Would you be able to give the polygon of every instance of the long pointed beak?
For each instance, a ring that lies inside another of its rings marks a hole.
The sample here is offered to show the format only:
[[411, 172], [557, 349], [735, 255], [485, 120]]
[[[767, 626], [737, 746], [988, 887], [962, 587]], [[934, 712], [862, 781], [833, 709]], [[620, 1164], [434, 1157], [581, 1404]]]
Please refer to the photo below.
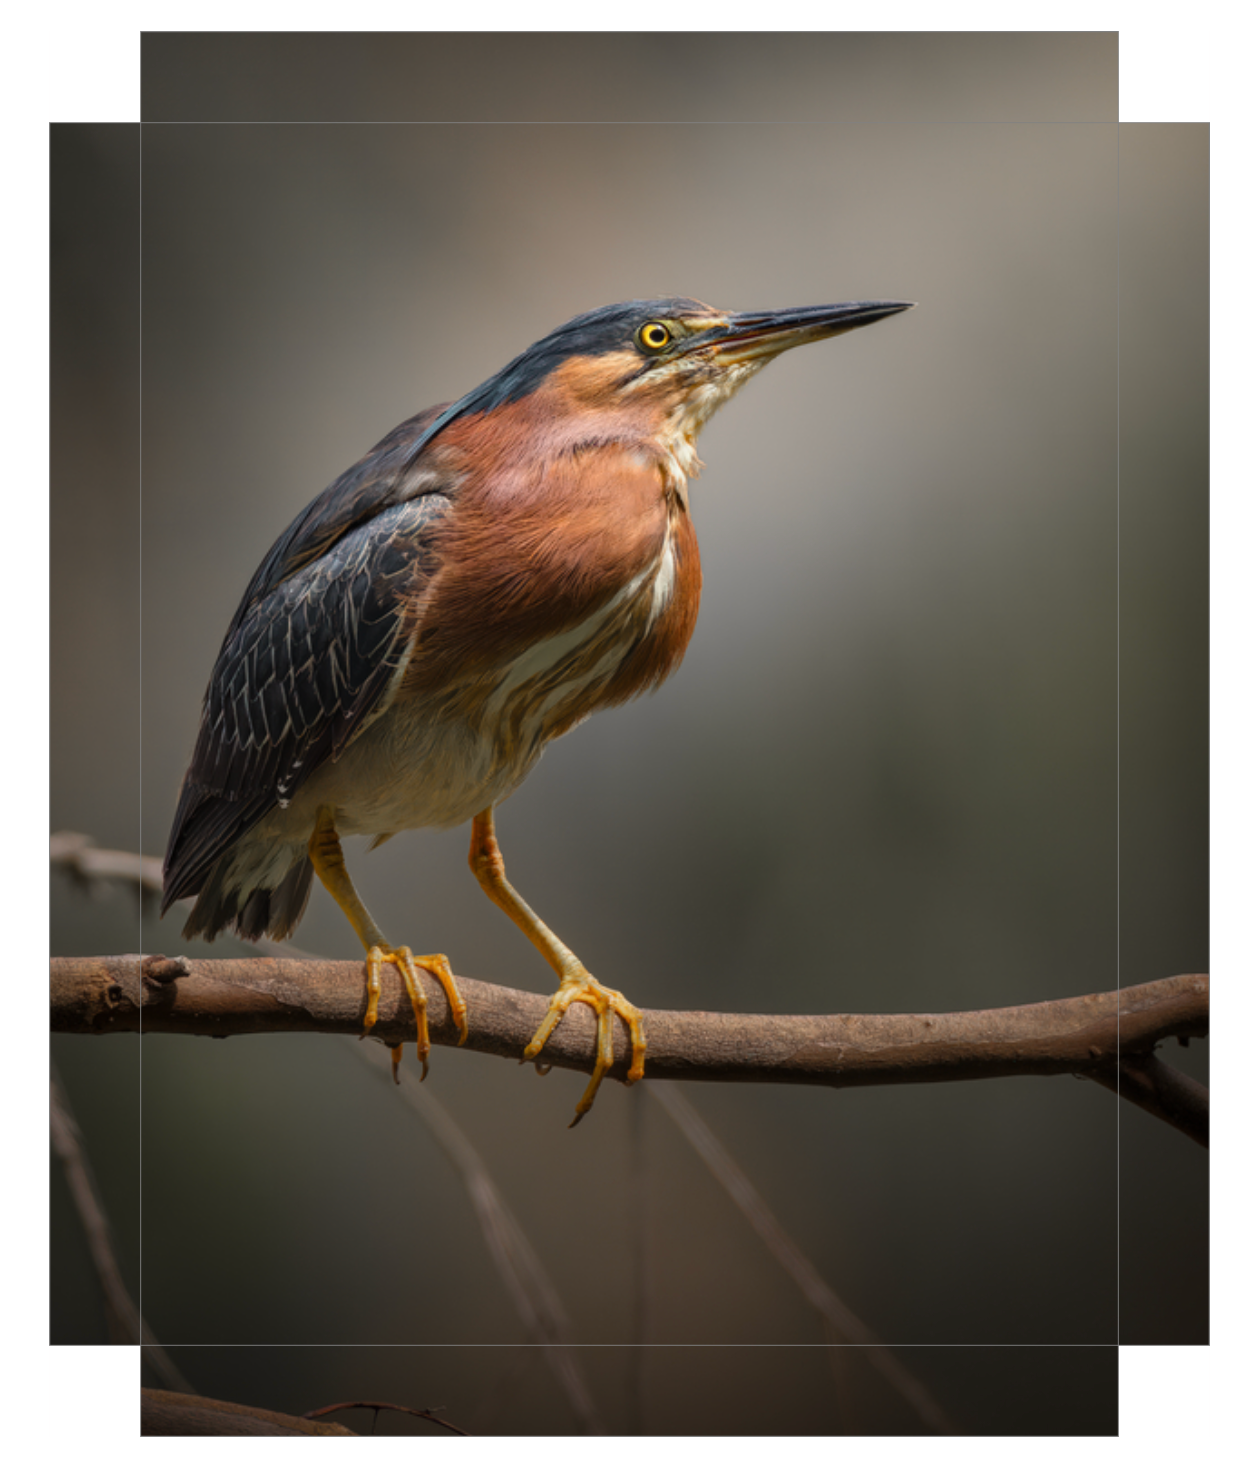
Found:
[[914, 307], [912, 302], [886, 301], [860, 301], [821, 306], [804, 307], [772, 312], [741, 313], [729, 316], [727, 322], [689, 338], [680, 348], [684, 352], [709, 352], [719, 363], [736, 364], [762, 358], [767, 360], [795, 346], [828, 338], [868, 325]]

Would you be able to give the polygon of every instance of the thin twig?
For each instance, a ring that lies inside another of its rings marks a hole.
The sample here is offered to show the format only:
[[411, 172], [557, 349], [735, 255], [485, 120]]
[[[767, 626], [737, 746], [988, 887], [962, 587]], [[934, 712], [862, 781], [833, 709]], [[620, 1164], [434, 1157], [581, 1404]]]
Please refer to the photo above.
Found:
[[647, 1088], [672, 1119], [746, 1218], [767, 1248], [795, 1282], [808, 1303], [820, 1314], [827, 1325], [848, 1344], [864, 1348], [867, 1360], [905, 1400], [930, 1430], [942, 1434], [956, 1434], [953, 1426], [925, 1386], [902, 1365], [891, 1350], [856, 1316], [826, 1283], [797, 1244], [783, 1228], [753, 1184], [680, 1090], [659, 1084]]
[[54, 1068], [51, 1077], [50, 1111], [52, 1146], [61, 1162], [67, 1183], [101, 1287], [110, 1339], [116, 1345], [143, 1345], [143, 1357], [168, 1389], [193, 1394], [193, 1388], [154, 1336], [135, 1303], [123, 1279], [102, 1197], [86, 1156], [82, 1137], [63, 1086]]
[[466, 1436], [470, 1434], [443, 1419], [428, 1409], [418, 1409], [394, 1403], [374, 1401], [352, 1401], [332, 1404], [303, 1413], [303, 1418], [307, 1420], [316, 1420], [338, 1411], [349, 1409], [367, 1409], [376, 1412], [385, 1410], [397, 1412], [428, 1421], [459, 1435]]
[[359, 1436], [338, 1423], [314, 1420], [237, 1403], [149, 1388], [141, 1388], [140, 1431], [143, 1436]]
[[98, 848], [86, 834], [63, 830], [50, 836], [50, 862], [83, 884], [115, 881], [133, 885], [146, 895], [160, 897], [163, 887], [161, 859], [120, 850]]
[[[599, 1435], [604, 1433], [596, 1407], [578, 1361], [572, 1323], [562, 1303], [556, 1286], [497, 1187], [483, 1159], [448, 1112], [424, 1083], [402, 1082], [401, 1091], [457, 1171], [473, 1207], [490, 1254], [524, 1324], [571, 1405], [585, 1433]], [[374, 1042], [352, 1042], [352, 1048], [375, 1069], [390, 1079], [391, 1065]]]
[[1149, 1053], [1124, 1057], [1113, 1072], [1098, 1071], [1091, 1073], [1090, 1079], [1178, 1129], [1207, 1149], [1209, 1142], [1209, 1104], [1207, 1087]]

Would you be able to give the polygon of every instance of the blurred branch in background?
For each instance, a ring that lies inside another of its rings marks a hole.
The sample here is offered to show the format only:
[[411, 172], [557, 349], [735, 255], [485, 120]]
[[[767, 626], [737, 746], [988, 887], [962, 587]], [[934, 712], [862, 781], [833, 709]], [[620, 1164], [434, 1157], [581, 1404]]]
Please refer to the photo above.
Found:
[[334, 1403], [297, 1416], [233, 1402], [203, 1397], [190, 1397], [144, 1387], [141, 1391], [140, 1421], [142, 1436], [360, 1436], [358, 1432], [336, 1423], [326, 1422], [322, 1419], [338, 1411], [357, 1409], [373, 1410], [376, 1422], [379, 1411], [390, 1411], [423, 1420], [460, 1435], [468, 1434], [428, 1409], [422, 1409], [381, 1401], [358, 1401]]
[[62, 1084], [54, 1069], [51, 1080], [51, 1138], [54, 1152], [59, 1157], [101, 1288], [110, 1343], [125, 1345], [144, 1345], [144, 1358], [168, 1390], [190, 1393], [194, 1390], [156, 1339], [126, 1287], [116, 1255], [112, 1233], [97, 1184], [85, 1154], [80, 1133]]
[[373, 1410], [376, 1414], [381, 1411], [391, 1411], [425, 1420], [460, 1435], [468, 1435], [464, 1431], [443, 1419], [430, 1409], [419, 1409], [387, 1402], [368, 1401], [337, 1402], [303, 1414], [305, 1420], [318, 1420], [336, 1411], [356, 1409]]
[[120, 850], [98, 848], [86, 834], [63, 830], [50, 837], [50, 853], [52, 866], [64, 872], [82, 888], [87, 889], [100, 882], [121, 882], [136, 887], [142, 896], [159, 900], [163, 887], [161, 859]]
[[[527, 1353], [539, 1351], [578, 1419], [583, 1434], [602, 1435], [604, 1428], [581, 1367], [573, 1326], [555, 1284], [500, 1191], [485, 1162], [451, 1115], [419, 1082], [411, 1081], [401, 1084], [401, 1092], [455, 1168], [472, 1205], [490, 1255], [528, 1335]], [[391, 1072], [390, 1062], [374, 1042], [353, 1043], [356, 1050], [380, 1075]]]
[[295, 1416], [228, 1401], [143, 1388], [141, 1392], [140, 1431], [142, 1436], [355, 1436], [360, 1435], [336, 1423]]
[[806, 1300], [822, 1318], [832, 1350], [832, 1365], [846, 1346], [861, 1350], [870, 1363], [933, 1433], [953, 1435], [958, 1431], [929, 1392], [824, 1281], [818, 1271], [780, 1223], [753, 1184], [684, 1095], [677, 1089], [656, 1085], [646, 1089], [660, 1103], [749, 1222], [754, 1231], [800, 1289]]

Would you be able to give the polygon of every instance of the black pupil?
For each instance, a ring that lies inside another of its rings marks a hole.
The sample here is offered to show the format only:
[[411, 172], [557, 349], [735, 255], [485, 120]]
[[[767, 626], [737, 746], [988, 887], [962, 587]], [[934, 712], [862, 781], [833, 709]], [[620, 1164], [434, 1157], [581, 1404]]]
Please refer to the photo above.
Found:
[[655, 323], [646, 327], [644, 334], [645, 343], [654, 348], [663, 345], [667, 337], [667, 333], [663, 326]]

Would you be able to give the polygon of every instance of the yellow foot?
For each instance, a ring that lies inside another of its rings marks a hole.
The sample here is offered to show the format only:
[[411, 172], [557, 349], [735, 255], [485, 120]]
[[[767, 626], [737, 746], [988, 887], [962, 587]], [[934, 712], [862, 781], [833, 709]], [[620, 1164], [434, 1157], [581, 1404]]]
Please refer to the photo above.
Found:
[[[384, 963], [394, 964], [400, 971], [415, 1016], [417, 1056], [422, 1066], [422, 1081], [427, 1075], [427, 1060], [431, 1047], [427, 1015], [427, 999], [416, 970], [421, 967], [438, 981], [447, 999], [451, 1016], [460, 1034], [459, 1044], [463, 1044], [468, 1034], [466, 1004], [460, 993], [446, 957], [442, 955], [415, 956], [406, 945], [394, 949], [385, 945], [374, 945], [369, 948], [366, 959], [368, 1000], [363, 1029], [368, 1033], [376, 1023], [381, 992], [381, 969]], [[398, 1084], [402, 1046], [393, 1046], [392, 1051], [393, 1076]]]
[[640, 1011], [618, 992], [604, 986], [584, 969], [580, 973], [564, 977], [560, 987], [551, 999], [547, 1015], [524, 1052], [522, 1060], [536, 1060], [549, 1037], [572, 1004], [578, 1002], [589, 1004], [597, 1015], [597, 1046], [596, 1063], [590, 1082], [576, 1107], [576, 1114], [570, 1126], [575, 1126], [591, 1108], [603, 1077], [613, 1064], [613, 1014], [619, 1016], [628, 1028], [632, 1047], [632, 1061], [625, 1080], [629, 1085], [643, 1077], [647, 1044]]

